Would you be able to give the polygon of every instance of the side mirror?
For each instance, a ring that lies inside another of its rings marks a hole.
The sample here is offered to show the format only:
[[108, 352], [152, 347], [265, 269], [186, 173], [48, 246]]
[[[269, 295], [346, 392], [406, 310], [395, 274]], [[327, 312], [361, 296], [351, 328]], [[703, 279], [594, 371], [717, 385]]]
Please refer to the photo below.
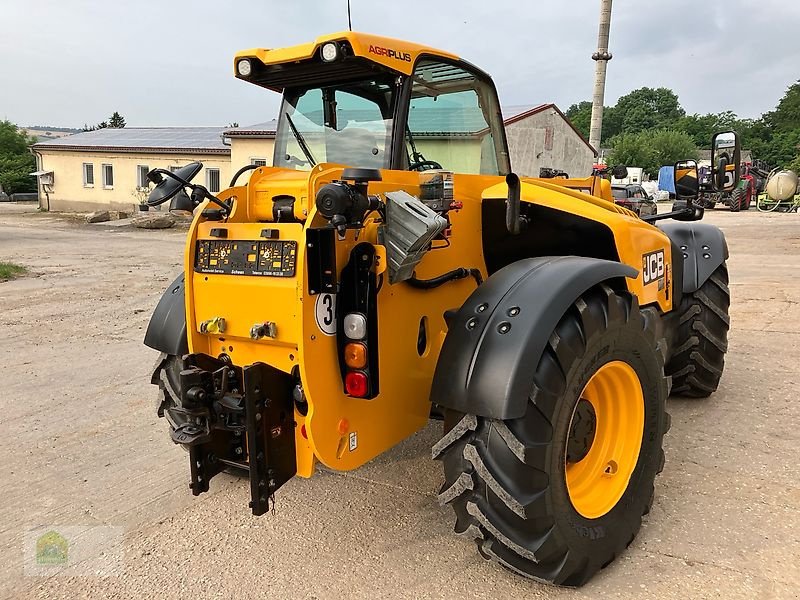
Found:
[[716, 191], [725, 192], [732, 192], [736, 187], [739, 180], [739, 172], [741, 161], [741, 151], [739, 137], [737, 133], [733, 131], [719, 132], [714, 135], [712, 141], [711, 174], [711, 181]]
[[693, 160], [678, 161], [674, 166], [674, 182], [676, 198], [679, 201], [685, 201], [689, 208], [694, 200], [698, 199], [699, 194], [699, 190], [698, 167], [697, 162]]
[[[155, 206], [161, 204], [170, 200], [183, 189], [183, 184], [169, 176], [165, 177], [155, 169], [147, 174], [148, 180], [158, 185], [151, 191], [148, 197], [147, 204], [151, 206]], [[187, 182], [191, 181], [199, 172], [202, 168], [202, 163], [198, 162], [192, 162], [174, 171], [174, 175]]]
[[173, 214], [185, 216], [191, 216], [195, 207], [193, 200], [188, 196], [184, 190], [180, 190], [172, 199], [169, 208], [169, 212]]

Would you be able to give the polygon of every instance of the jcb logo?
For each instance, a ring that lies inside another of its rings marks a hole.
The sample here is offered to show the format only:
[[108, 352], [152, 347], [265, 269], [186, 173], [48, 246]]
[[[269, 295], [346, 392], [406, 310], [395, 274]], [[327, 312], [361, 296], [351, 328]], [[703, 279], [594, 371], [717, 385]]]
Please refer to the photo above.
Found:
[[665, 273], [665, 259], [663, 249], [655, 252], [650, 253], [643, 256], [643, 278], [644, 286], [663, 277]]

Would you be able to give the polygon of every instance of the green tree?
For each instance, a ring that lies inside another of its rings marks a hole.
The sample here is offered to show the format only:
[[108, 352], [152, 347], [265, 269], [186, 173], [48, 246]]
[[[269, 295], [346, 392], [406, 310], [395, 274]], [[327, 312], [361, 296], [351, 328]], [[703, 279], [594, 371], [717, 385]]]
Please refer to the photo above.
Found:
[[769, 142], [763, 145], [755, 156], [764, 160], [770, 165], [780, 167], [784, 167], [795, 160], [800, 154], [800, 128], [797, 129], [774, 132]]
[[672, 90], [665, 88], [655, 88], [643, 87], [629, 93], [618, 100], [614, 108], [620, 125], [620, 133], [636, 133], [651, 129], [675, 127], [677, 121], [686, 114], [680, 105], [678, 97]]
[[779, 131], [787, 131], [800, 129], [800, 80], [789, 87], [779, 102], [775, 110], [765, 114], [763, 118], [769, 126]]
[[726, 111], [718, 114], [695, 115], [686, 115], [678, 119], [675, 123], [674, 128], [684, 132], [691, 136], [696, 146], [710, 150], [713, 134], [722, 130], [739, 130], [742, 123], [734, 113], [730, 111]]
[[622, 132], [622, 120], [623, 112], [614, 107], [605, 107], [604, 112], [601, 136], [603, 146], [608, 146], [611, 139]]
[[573, 125], [584, 137], [588, 139], [590, 134], [590, 130], [592, 106], [592, 102], [588, 101], [582, 101], [582, 102], [571, 105], [565, 114]]
[[[571, 106], [565, 114], [578, 131], [588, 140], [590, 133], [592, 106], [591, 101], [582, 101]], [[621, 129], [618, 116], [620, 113], [613, 107], [604, 107], [604, 113], [602, 131], [602, 139], [604, 144], [608, 140], [619, 133]]]
[[16, 125], [4, 119], [0, 124], [0, 184], [7, 193], [30, 192], [35, 192], [37, 188], [36, 179], [29, 174], [36, 170], [36, 162], [34, 157], [29, 151], [29, 147], [35, 140], [19, 130]]
[[111, 116], [108, 121], [108, 128], [124, 128], [126, 125], [125, 119], [119, 112], [115, 111]]
[[656, 129], [633, 133], [623, 133], [609, 140], [612, 151], [608, 158], [608, 164], [641, 167], [649, 174], [655, 175], [661, 166], [673, 164], [682, 159], [698, 159], [698, 150], [691, 137], [687, 133], [666, 129]]

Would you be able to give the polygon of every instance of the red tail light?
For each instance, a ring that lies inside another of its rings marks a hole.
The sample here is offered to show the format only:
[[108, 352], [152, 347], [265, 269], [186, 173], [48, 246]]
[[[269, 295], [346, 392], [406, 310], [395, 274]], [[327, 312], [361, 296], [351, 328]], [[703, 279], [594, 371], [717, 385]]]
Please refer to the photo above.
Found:
[[345, 389], [348, 394], [355, 397], [364, 397], [368, 394], [369, 386], [367, 375], [365, 373], [358, 371], [349, 371], [345, 377]]

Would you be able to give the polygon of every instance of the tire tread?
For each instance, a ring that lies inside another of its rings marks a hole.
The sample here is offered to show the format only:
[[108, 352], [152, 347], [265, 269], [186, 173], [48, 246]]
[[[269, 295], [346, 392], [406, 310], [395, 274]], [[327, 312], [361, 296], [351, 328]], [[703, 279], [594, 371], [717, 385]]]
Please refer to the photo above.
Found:
[[696, 292], [685, 295], [678, 309], [680, 315], [671, 358], [667, 364], [666, 373], [672, 377], [673, 383], [672, 394], [698, 398], [707, 397], [717, 390], [724, 370], [724, 358], [728, 348], [727, 338], [730, 325], [729, 307], [730, 301], [727, 266], [724, 262], [711, 275]]
[[[433, 448], [433, 457], [445, 463], [446, 481], [438, 496], [440, 503], [452, 506], [456, 515], [456, 533], [475, 539], [480, 554], [523, 576], [544, 582], [568, 586], [581, 586], [598, 570], [611, 562], [630, 540], [622, 540], [620, 548], [597, 560], [571, 553], [554, 532], [555, 523], [549, 515], [545, 495], [549, 485], [546, 469], [553, 433], [553, 426], [549, 418], [567, 383], [562, 360], [574, 360], [575, 353], [584, 351], [592, 329], [606, 329], [612, 321], [636, 322], [651, 339], [654, 353], [663, 370], [666, 347], [663, 339], [657, 339], [659, 313], [653, 309], [639, 309], [636, 297], [626, 292], [616, 292], [605, 284], [588, 291], [567, 313], [549, 340], [535, 373], [524, 426], [522, 420], [501, 421], [464, 414]], [[532, 478], [537, 474], [547, 483], [524, 486], [507, 481], [507, 474], [495, 471], [527, 467]], [[653, 494], [651, 489], [633, 519], [637, 531], [643, 517], [650, 509]], [[671, 383], [670, 377], [662, 375], [662, 399], [668, 395]], [[495, 453], [490, 461], [487, 457], [486, 439], [493, 439]], [[670, 417], [664, 412], [660, 435], [669, 427]], [[663, 449], [659, 448], [659, 473], [664, 463]], [[498, 456], [507, 452], [507, 457], [502, 465]], [[527, 521], [532, 525], [527, 529], [518, 526]]]

